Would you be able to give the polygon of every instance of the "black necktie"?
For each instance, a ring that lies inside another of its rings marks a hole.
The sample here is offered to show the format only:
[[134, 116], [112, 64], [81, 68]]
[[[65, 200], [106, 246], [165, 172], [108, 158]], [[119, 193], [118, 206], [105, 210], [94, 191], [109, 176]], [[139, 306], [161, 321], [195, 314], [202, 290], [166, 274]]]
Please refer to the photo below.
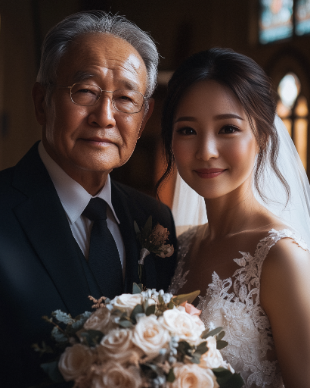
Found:
[[103, 296], [109, 297], [110, 299], [122, 293], [123, 289], [123, 282], [122, 269], [119, 255], [114, 238], [107, 226], [107, 217], [106, 213], [107, 209], [107, 203], [100, 198], [96, 197], [97, 198], [92, 198], [82, 214], [89, 219], [94, 222], [92, 227], [90, 241], [89, 256], [88, 263], [95, 277]]

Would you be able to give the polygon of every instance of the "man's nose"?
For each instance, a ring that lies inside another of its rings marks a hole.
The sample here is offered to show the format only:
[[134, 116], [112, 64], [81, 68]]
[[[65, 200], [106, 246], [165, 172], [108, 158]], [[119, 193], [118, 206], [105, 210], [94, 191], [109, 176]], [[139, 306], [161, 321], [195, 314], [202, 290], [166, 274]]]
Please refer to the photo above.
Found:
[[91, 107], [91, 111], [88, 117], [90, 124], [97, 126], [101, 128], [113, 128], [116, 124], [115, 118], [114, 116], [116, 112], [112, 102], [112, 93], [111, 95], [107, 93], [102, 93], [100, 98], [95, 105]]
[[210, 135], [211, 136], [206, 136], [201, 139], [199, 139], [198, 143], [198, 147], [196, 155], [197, 158], [201, 160], [207, 161], [213, 158], [218, 158], [219, 154], [218, 144], [217, 140], [214, 136]]

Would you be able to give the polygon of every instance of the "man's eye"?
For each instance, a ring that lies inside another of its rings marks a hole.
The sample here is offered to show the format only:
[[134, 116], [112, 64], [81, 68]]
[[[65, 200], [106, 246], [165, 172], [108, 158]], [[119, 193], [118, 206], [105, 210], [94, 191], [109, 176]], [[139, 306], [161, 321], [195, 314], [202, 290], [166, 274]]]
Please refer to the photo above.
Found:
[[229, 125], [222, 127], [221, 130], [220, 129], [219, 133], [230, 134], [234, 133], [238, 131], [238, 127], [237, 129], [236, 127]]
[[75, 93], [88, 94], [86, 93], [94, 94], [94, 91], [93, 91], [89, 89], [84, 88], [82, 89], [77, 90], [77, 92]]
[[182, 135], [187, 135], [187, 136], [196, 134], [196, 132], [193, 128], [189, 127], [184, 127], [179, 129], [178, 128], [177, 133], [178, 133]]

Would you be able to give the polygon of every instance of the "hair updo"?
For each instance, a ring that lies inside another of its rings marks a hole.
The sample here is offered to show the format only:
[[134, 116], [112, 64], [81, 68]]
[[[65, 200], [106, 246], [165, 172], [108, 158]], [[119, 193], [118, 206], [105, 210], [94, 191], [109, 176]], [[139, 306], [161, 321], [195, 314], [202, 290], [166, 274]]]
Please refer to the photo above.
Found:
[[284, 187], [288, 198], [290, 191], [289, 186], [279, 170], [276, 162], [278, 154], [279, 143], [277, 131], [274, 124], [276, 109], [275, 99], [274, 99], [270, 80], [260, 66], [253, 59], [229, 49], [213, 48], [193, 55], [183, 62], [175, 72], [168, 84], [168, 92], [163, 106], [162, 121], [162, 135], [167, 165], [165, 172], [157, 184], [157, 190], [160, 185], [170, 174], [174, 166], [174, 156], [172, 150], [172, 138], [174, 117], [180, 101], [191, 86], [201, 81], [213, 80], [229, 88], [235, 95], [240, 102], [247, 116], [259, 148], [254, 174], [254, 185], [261, 197], [265, 200], [260, 187], [262, 183], [260, 177], [264, 166], [267, 161]]

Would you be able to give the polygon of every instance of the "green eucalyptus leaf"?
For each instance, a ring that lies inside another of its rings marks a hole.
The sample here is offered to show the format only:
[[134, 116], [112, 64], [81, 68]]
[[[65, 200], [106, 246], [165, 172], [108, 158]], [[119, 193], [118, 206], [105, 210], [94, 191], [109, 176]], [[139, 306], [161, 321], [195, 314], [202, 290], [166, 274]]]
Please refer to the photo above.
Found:
[[149, 217], [146, 222], [144, 229], [146, 235], [149, 236], [151, 234], [152, 228], [152, 216], [149, 216]]
[[137, 314], [141, 314], [144, 313], [144, 309], [142, 305], [141, 304], [137, 304], [139, 305], [136, 305], [132, 311], [130, 316], [130, 320], [134, 322], [135, 324], [136, 322], [136, 316]]
[[209, 331], [208, 329], [204, 331], [201, 335], [201, 338], [204, 339], [208, 338], [208, 337], [216, 335], [221, 332], [223, 328], [222, 327], [218, 327], [213, 330]]
[[138, 283], [133, 283], [133, 287], [132, 294], [139, 294], [142, 292], [143, 286], [141, 289], [140, 285], [136, 284]]
[[59, 322], [66, 324], [71, 324], [75, 321], [74, 320], [70, 314], [65, 313], [60, 310], [55, 310], [57, 311], [52, 312], [52, 316]]
[[192, 347], [188, 342], [184, 341], [180, 341], [178, 344], [178, 350], [181, 354], [186, 355], [191, 355], [192, 353], [191, 354]]
[[136, 221], [134, 221], [134, 228], [135, 232], [137, 235], [140, 234], [140, 230], [138, 225]]
[[146, 316], [148, 316], [155, 313], [156, 306], [154, 305], [156, 304], [149, 306], [148, 307], [146, 310]]
[[101, 340], [103, 336], [104, 336], [102, 332], [97, 330], [87, 330], [87, 331], [80, 333], [81, 341], [82, 342], [86, 343], [88, 347], [93, 347], [100, 343]]
[[203, 342], [197, 346], [195, 352], [195, 353], [199, 353], [201, 355], [207, 352], [208, 350], [207, 343], [205, 342]]
[[53, 382], [58, 383], [63, 382], [65, 381], [58, 368], [58, 361], [53, 361], [55, 362], [45, 363], [40, 365], [41, 367], [44, 371], [50, 378]]
[[191, 357], [190, 355], [191, 361], [192, 363], [196, 364], [200, 364], [200, 362], [201, 354], [197, 353], [193, 354]]
[[228, 345], [228, 342], [222, 340], [218, 340], [220, 341], [217, 341], [217, 349], [220, 350], [224, 348]]
[[123, 320], [119, 321], [119, 326], [121, 326], [123, 328], [129, 328], [133, 327], [133, 323], [131, 321], [127, 320]]
[[218, 341], [222, 340], [222, 339], [225, 335], [225, 331], [221, 331], [216, 337], [217, 342]]
[[51, 334], [53, 338], [54, 338], [56, 342], [67, 342], [68, 340], [67, 336], [60, 330], [56, 326], [52, 329], [52, 333]]
[[220, 367], [221, 368], [216, 368], [212, 369], [213, 372], [216, 377], [217, 382], [220, 386], [222, 388], [241, 388], [244, 384], [244, 382], [240, 375], [241, 374], [234, 373], [234, 374], [228, 370], [224, 368]]
[[169, 310], [170, 309], [173, 309], [175, 305], [174, 304], [174, 303], [170, 301], [167, 306]]
[[200, 293], [200, 290], [196, 290], [196, 291], [186, 294], [184, 294], [178, 295], [172, 298], [172, 302], [177, 306], [178, 306], [185, 302], [190, 303], [192, 303]]
[[173, 383], [174, 382], [176, 377], [175, 376], [173, 368], [172, 367], [169, 371], [168, 375], [167, 376], [167, 382]]

